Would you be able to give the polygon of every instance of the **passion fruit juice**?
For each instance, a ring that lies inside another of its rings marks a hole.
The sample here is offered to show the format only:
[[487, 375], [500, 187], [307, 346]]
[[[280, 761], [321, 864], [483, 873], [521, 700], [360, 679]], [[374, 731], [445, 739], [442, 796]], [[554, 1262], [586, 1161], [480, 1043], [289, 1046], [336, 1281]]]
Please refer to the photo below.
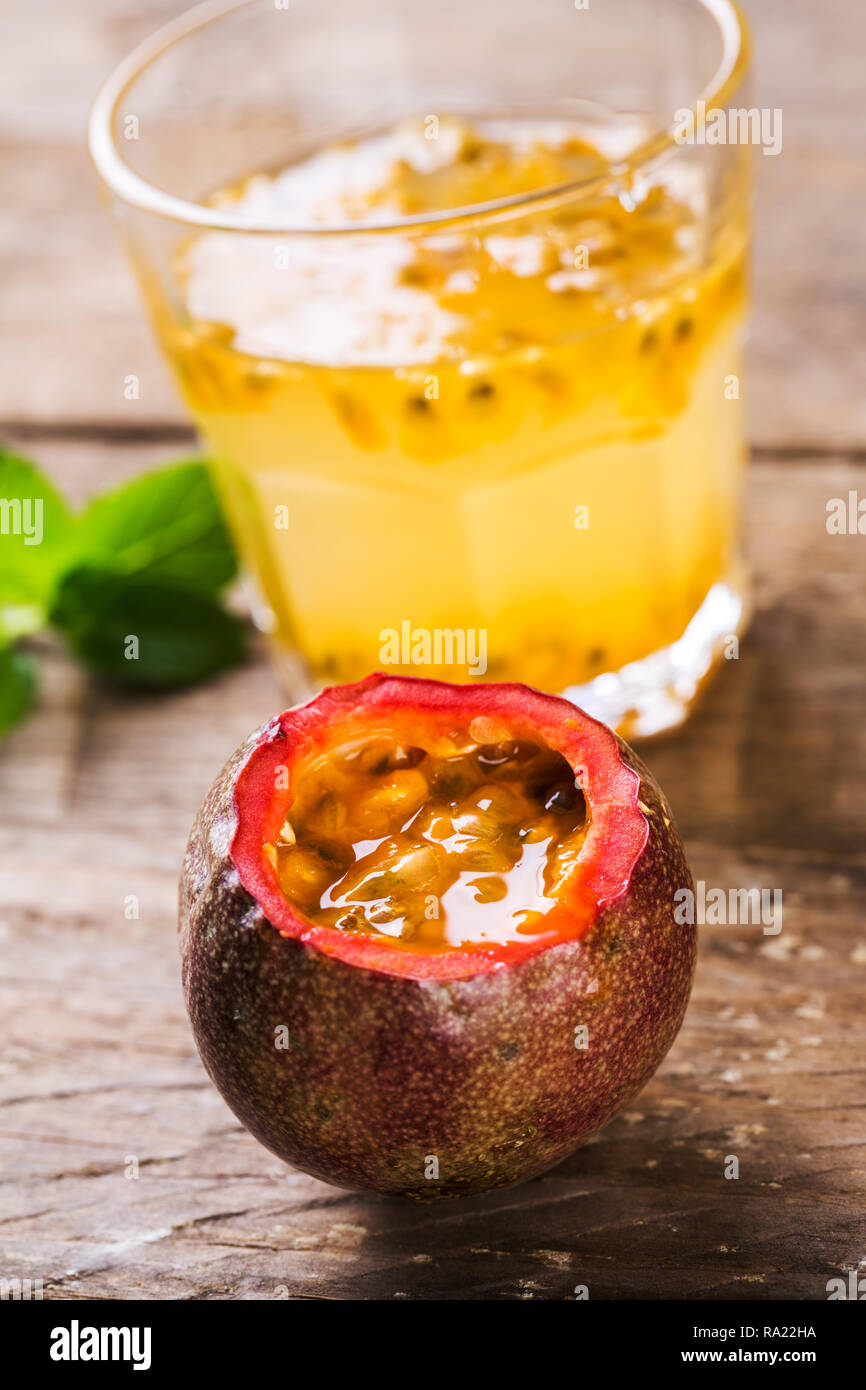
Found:
[[[273, 236], [209, 231], [184, 246], [179, 267], [186, 302], [180, 316], [156, 315], [188, 404], [214, 448], [218, 481], [248, 570], [257, 579], [262, 615], [282, 651], [300, 651], [312, 682], [355, 680], [375, 668], [463, 681], [517, 679], [551, 691], [573, 687], [676, 643], [715, 585], [729, 583], [736, 564], [737, 502], [743, 453], [739, 393], [744, 229], [735, 223], [709, 234], [701, 171], [681, 164], [618, 187], [478, 222], [456, 211], [492, 199], [601, 178], [610, 168], [612, 133], [543, 122], [488, 122], [473, 126], [454, 120], [402, 126], [382, 135], [323, 150], [275, 175], [257, 174], [214, 199], [254, 218], [316, 225], [322, 232]], [[418, 669], [418, 657], [390, 640], [407, 623], [415, 633], [483, 633], [484, 661], [467, 664], [461, 642], [445, 644], [443, 660]], [[353, 226], [422, 218], [419, 230], [364, 233]]]

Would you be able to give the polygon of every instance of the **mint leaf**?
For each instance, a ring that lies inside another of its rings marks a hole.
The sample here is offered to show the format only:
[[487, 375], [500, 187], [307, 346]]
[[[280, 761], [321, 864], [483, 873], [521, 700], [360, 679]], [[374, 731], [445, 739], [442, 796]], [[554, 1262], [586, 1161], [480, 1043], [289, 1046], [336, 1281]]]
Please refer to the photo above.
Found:
[[37, 688], [36, 667], [27, 655], [10, 647], [0, 649], [0, 737], [4, 736], [25, 717], [34, 703]]
[[154, 580], [165, 581], [209, 595], [226, 585], [236, 574], [235, 554], [206, 465], [191, 459], [166, 468], [154, 470], [94, 499], [81, 517], [81, 557], [89, 564], [108, 567], [122, 575], [145, 575]]
[[205, 594], [181, 588], [146, 573], [120, 575], [109, 569], [88, 565], [74, 568], [63, 577], [49, 619], [58, 628], [73, 651], [93, 670], [124, 685], [145, 688], [164, 688], [196, 682], [238, 661], [245, 647], [245, 628], [240, 621]]
[[76, 539], [76, 523], [56, 489], [32, 462], [0, 446], [0, 636], [11, 637], [38, 630], [45, 622], [45, 612], [59, 574], [68, 562]]

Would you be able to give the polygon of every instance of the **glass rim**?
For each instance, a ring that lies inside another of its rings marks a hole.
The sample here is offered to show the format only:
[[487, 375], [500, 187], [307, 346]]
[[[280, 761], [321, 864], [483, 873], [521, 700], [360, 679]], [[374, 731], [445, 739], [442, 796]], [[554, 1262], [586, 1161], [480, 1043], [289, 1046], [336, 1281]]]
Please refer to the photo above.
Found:
[[183, 225], [217, 231], [235, 231], [249, 234], [318, 237], [420, 232], [480, 221], [496, 222], [530, 210], [546, 212], [576, 198], [594, 198], [680, 146], [675, 136], [687, 108], [695, 121], [699, 111], [725, 105], [740, 86], [749, 65], [750, 29], [738, 0], [692, 0], [716, 20], [722, 41], [722, 56], [710, 81], [669, 126], [656, 129], [626, 156], [610, 163], [602, 173], [562, 184], [432, 213], [427, 212], [379, 221], [352, 221], [321, 224], [275, 218], [262, 220], [178, 197], [134, 172], [122, 155], [113, 133], [115, 115], [130, 87], [161, 55], [192, 34], [231, 13], [252, 7], [260, 0], [204, 0], [167, 23], [134, 48], [105, 80], [92, 106], [88, 123], [88, 148], [97, 173], [110, 192], [128, 206]]

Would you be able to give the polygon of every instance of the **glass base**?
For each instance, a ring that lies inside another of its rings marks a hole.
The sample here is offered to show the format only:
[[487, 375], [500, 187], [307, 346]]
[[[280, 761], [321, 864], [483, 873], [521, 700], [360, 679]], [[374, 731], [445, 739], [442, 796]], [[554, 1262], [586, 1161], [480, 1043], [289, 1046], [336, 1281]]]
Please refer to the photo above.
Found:
[[[743, 571], [738, 571], [713, 585], [679, 640], [615, 671], [600, 674], [587, 683], [567, 687], [561, 694], [630, 740], [647, 738], [674, 728], [685, 720], [703, 684], [718, 661], [738, 655], [738, 641], [748, 621], [747, 588]], [[310, 672], [301, 654], [270, 638], [271, 658], [281, 684], [295, 703], [304, 703], [323, 687], [310, 679]], [[264, 632], [274, 631], [269, 612], [257, 595], [249, 594], [254, 619]]]
[[718, 661], [738, 657], [738, 641], [748, 622], [747, 588], [742, 574], [713, 585], [679, 640], [613, 672], [601, 674], [585, 684], [568, 687], [561, 694], [630, 740], [650, 737], [675, 727], [685, 720], [702, 686]]

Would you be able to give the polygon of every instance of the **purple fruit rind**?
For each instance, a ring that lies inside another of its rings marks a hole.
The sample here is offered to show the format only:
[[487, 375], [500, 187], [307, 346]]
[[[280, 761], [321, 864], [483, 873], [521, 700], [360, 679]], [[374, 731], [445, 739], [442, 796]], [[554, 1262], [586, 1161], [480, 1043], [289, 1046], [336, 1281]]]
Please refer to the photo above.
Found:
[[[674, 892], [694, 887], [679, 837], [662, 792], [632, 749], [617, 739], [621, 758], [641, 776], [640, 803], [651, 831], [623, 896], [604, 905], [584, 939], [565, 941], [522, 960], [470, 978], [437, 980], [390, 976], [327, 956], [302, 941], [281, 936], [242, 884], [229, 852], [238, 819], [233, 794], [237, 776], [264, 730], [259, 731], [230, 759], [210, 790], [192, 828], [181, 881], [180, 934], [185, 999], [204, 1066], [234, 1113], [259, 1141], [288, 1163], [332, 1184], [424, 1199], [457, 1196], [521, 1182], [555, 1165], [599, 1130], [645, 1085], [674, 1041], [688, 1002], [696, 958], [696, 929], [674, 921]], [[588, 1047], [575, 1046], [581, 1024], [588, 1028]]]

